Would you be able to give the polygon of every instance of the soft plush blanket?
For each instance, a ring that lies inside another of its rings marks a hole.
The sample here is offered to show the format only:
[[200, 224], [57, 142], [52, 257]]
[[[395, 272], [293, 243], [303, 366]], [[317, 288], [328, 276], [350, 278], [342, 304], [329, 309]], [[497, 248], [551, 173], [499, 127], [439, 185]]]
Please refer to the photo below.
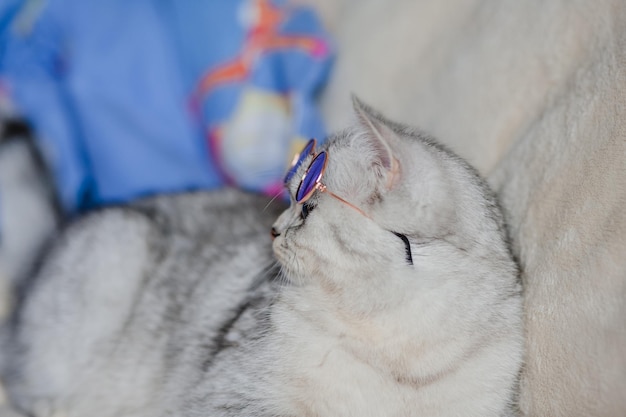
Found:
[[615, 0], [580, 1], [558, 0], [449, 0], [442, 2], [423, 0], [399, 0], [388, 2], [372, 0], [309, 0], [320, 10], [337, 41], [339, 54], [331, 84], [322, 97], [323, 109], [331, 128], [342, 126], [349, 116], [349, 92], [354, 92], [393, 118], [422, 127], [446, 143], [488, 175], [508, 215], [514, 251], [521, 264], [525, 296], [527, 355], [521, 381], [520, 407], [529, 416], [626, 416], [626, 2]]

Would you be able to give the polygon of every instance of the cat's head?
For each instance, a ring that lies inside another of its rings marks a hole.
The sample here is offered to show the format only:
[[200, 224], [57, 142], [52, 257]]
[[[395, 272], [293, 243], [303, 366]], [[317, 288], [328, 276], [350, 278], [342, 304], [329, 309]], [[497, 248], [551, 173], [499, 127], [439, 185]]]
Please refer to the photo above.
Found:
[[[507, 263], [510, 257], [504, 239], [500, 213], [487, 187], [470, 166], [452, 153], [422, 133], [389, 121], [354, 98], [356, 122], [351, 128], [330, 137], [327, 143], [306, 157], [287, 184], [292, 203], [273, 225], [274, 251], [287, 276], [296, 285], [319, 283], [329, 291], [366, 291], [370, 300], [372, 294], [383, 295], [403, 286], [403, 281], [417, 281], [432, 271], [430, 275], [453, 274], [455, 269], [464, 268], [468, 257], [502, 257]], [[296, 192], [315, 155], [326, 151], [327, 164], [320, 181], [324, 186], [316, 190], [304, 204], [296, 202]], [[399, 281], [391, 285], [389, 278]], [[392, 295], [386, 301], [394, 302]]]

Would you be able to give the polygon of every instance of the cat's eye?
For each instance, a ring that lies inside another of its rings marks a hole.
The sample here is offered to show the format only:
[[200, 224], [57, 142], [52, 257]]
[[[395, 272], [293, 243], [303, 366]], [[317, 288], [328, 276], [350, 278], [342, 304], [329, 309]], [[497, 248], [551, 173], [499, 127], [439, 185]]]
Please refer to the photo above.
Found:
[[302, 203], [301, 216], [304, 221], [315, 207], [314, 206], [308, 203], [304, 203], [303, 205]]
[[399, 233], [395, 232], [391, 232], [393, 233], [402, 240], [405, 245], [405, 252], [406, 260], [408, 264], [413, 265], [412, 253], [410, 243], [406, 235]]

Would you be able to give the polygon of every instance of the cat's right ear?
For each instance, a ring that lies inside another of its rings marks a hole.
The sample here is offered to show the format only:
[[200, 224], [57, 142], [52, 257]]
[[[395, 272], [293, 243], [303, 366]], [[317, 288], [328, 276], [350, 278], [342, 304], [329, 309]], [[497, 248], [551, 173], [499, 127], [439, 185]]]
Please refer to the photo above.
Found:
[[374, 167], [378, 174], [384, 178], [387, 189], [392, 188], [398, 181], [400, 173], [399, 160], [395, 157], [392, 143], [397, 141], [396, 134], [391, 127], [387, 126], [386, 121], [373, 110], [352, 94], [353, 107], [358, 123], [365, 133], [365, 135], [375, 153], [375, 160]]

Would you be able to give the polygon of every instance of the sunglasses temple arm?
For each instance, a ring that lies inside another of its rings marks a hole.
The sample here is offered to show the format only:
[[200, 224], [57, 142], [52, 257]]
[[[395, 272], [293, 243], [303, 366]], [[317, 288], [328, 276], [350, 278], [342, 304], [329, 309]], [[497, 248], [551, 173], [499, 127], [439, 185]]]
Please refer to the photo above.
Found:
[[318, 182], [317, 187], [320, 192], [324, 192], [328, 194], [343, 203], [349, 206], [364, 216], [371, 219], [371, 217], [359, 208], [342, 198], [327, 189], [325, 185], [319, 183]]

